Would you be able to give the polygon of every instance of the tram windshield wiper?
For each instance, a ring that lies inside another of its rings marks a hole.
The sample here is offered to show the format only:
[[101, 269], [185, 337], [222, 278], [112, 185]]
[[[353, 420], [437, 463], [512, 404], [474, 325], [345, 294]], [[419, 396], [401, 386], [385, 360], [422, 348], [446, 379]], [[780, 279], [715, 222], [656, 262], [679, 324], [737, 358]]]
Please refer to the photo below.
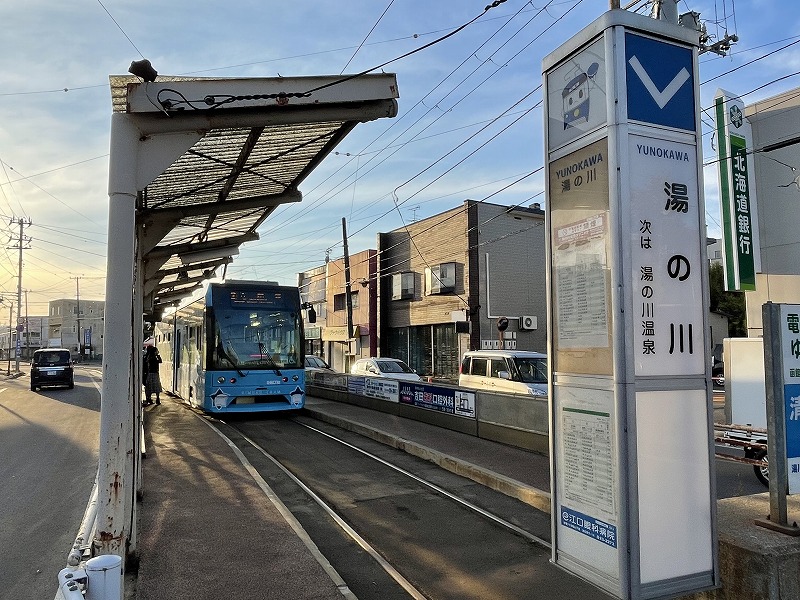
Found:
[[258, 345], [260, 358], [262, 362], [266, 362], [267, 366], [271, 368], [279, 376], [283, 376], [277, 365], [270, 355], [265, 350], [263, 342], [258, 341]]
[[246, 375], [239, 367], [239, 363], [230, 341], [226, 341], [231, 350], [231, 353], [226, 352], [223, 345], [221, 343], [218, 347], [218, 353], [221, 357], [226, 359], [233, 367], [239, 375], [241, 377], [245, 377]]

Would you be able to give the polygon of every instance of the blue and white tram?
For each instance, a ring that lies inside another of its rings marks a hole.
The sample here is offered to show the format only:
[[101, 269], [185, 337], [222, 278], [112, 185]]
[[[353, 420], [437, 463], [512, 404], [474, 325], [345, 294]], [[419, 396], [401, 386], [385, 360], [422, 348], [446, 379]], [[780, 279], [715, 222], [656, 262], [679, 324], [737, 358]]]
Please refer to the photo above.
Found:
[[[164, 322], [156, 324], [156, 344], [163, 359], [162, 386], [207, 413], [253, 412], [295, 410], [304, 407], [305, 385], [302, 305], [297, 287], [281, 286], [273, 282], [229, 281], [222, 283], [211, 283], [203, 297], [180, 308]], [[315, 315], [310, 308], [309, 321], [314, 323]]]

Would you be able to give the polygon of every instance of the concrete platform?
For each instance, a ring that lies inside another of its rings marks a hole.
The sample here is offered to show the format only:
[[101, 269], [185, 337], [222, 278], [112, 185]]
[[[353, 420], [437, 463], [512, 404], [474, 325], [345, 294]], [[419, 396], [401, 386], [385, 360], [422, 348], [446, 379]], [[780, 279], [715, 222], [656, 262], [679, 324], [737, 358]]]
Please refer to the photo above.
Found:
[[145, 410], [147, 457], [143, 462], [143, 497], [139, 505], [139, 565], [137, 578], [126, 578], [126, 598], [141, 600], [218, 600], [222, 598], [288, 598], [302, 600], [340, 600], [348, 595], [347, 588], [310, 539], [303, 539], [303, 531], [278, 500], [268, 495], [268, 486], [250, 473], [232, 448], [194, 412], [184, 405], [166, 398], [160, 406], [149, 406]]
[[[202, 416], [171, 399], [146, 409], [147, 457], [143, 462], [144, 495], [140, 504], [139, 577], [126, 583], [126, 599], [161, 600], [280, 597], [301, 600], [355, 598], [278, 499], [271, 496], [268, 486], [241, 461], [235, 449], [206, 424]], [[327, 422], [410, 453], [549, 512], [550, 508], [549, 458], [544, 455], [351, 404], [309, 397], [303, 414]], [[753, 521], [769, 513], [768, 493], [718, 501], [719, 548], [722, 588], [687, 597], [696, 600], [784, 600], [800, 598], [800, 537], [790, 537], [756, 526]], [[800, 499], [789, 498], [790, 520], [800, 521]]]

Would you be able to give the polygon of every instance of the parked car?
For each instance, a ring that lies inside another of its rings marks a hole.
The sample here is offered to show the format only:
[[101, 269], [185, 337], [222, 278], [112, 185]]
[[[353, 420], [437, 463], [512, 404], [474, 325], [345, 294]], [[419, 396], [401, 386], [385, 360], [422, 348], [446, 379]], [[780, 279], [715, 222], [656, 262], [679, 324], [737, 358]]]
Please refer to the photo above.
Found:
[[459, 386], [492, 391], [499, 393], [512, 393], [542, 396], [548, 394], [548, 375], [547, 354], [528, 351], [484, 350], [486, 351], [468, 351], [463, 357], [460, 369]]
[[712, 381], [715, 388], [724, 388], [725, 382], [724, 368], [724, 364], [721, 360], [713, 364], [712, 369]]
[[61, 348], [48, 348], [34, 351], [30, 372], [30, 389], [34, 391], [45, 386], [65, 386], [70, 389], [74, 389], [74, 380], [73, 363], [69, 349]]
[[378, 358], [366, 358], [358, 359], [351, 367], [351, 374], [390, 378], [404, 380], [421, 381], [421, 377], [403, 361], [395, 358], [380, 357]]
[[315, 355], [306, 355], [304, 364], [306, 372], [317, 372], [322, 371], [331, 372], [335, 372], [323, 359]]

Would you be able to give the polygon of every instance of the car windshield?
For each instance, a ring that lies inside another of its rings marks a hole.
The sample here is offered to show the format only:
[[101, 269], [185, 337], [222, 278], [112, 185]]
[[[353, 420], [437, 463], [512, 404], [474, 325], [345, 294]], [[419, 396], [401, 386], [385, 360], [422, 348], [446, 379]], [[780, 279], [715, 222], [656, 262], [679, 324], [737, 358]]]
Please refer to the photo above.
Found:
[[547, 358], [530, 358], [516, 357], [514, 361], [521, 381], [527, 383], [547, 383]]
[[36, 352], [34, 355], [34, 364], [39, 365], [64, 365], [69, 364], [70, 358], [70, 354], [68, 350], [63, 350], [61, 351], [56, 351]]
[[407, 365], [401, 361], [378, 360], [376, 363], [380, 371], [384, 373], [413, 373], [413, 370]]
[[322, 359], [316, 356], [306, 356], [305, 361], [305, 365], [308, 367], [327, 368], [328, 366]]

